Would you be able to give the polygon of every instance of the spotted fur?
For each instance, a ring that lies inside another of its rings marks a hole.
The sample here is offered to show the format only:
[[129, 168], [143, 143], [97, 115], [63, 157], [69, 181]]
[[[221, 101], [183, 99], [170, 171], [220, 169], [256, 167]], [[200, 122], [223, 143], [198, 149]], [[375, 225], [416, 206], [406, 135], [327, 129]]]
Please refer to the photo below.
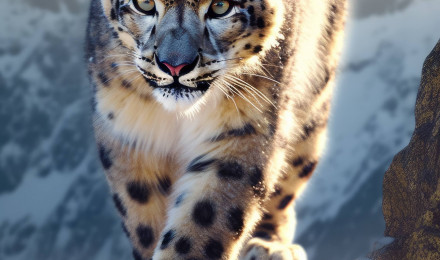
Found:
[[135, 0], [92, 0], [87, 36], [87, 58], [93, 94], [92, 103], [98, 153], [110, 185], [115, 206], [123, 221], [122, 228], [132, 242], [134, 260], [161, 259], [306, 259], [305, 251], [299, 246], [291, 244], [295, 228], [294, 201], [301, 193], [317, 165], [323, 149], [333, 84], [339, 55], [345, 14], [345, 0], [226, 0], [232, 7], [226, 15], [219, 17], [212, 16], [211, 0], [155, 0], [155, 9], [146, 14], [136, 9]]

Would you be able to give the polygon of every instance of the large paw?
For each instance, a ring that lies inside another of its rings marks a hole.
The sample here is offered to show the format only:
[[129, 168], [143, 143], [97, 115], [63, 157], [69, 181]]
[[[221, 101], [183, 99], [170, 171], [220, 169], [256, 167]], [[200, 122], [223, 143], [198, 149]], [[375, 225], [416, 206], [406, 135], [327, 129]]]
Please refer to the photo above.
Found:
[[268, 241], [258, 238], [252, 238], [246, 245], [242, 252], [240, 259], [243, 260], [307, 260], [307, 256], [305, 250], [301, 246], [294, 244], [285, 244], [274, 241]]

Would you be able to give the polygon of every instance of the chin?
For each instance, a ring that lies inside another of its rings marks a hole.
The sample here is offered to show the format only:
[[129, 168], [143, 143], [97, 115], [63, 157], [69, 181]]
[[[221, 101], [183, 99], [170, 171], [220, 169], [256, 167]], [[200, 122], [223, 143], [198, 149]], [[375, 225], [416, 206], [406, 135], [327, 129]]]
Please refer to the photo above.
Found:
[[184, 112], [202, 102], [205, 92], [199, 91], [187, 91], [178, 89], [162, 88], [157, 88], [153, 90], [153, 95], [156, 100], [168, 111], [173, 112]]

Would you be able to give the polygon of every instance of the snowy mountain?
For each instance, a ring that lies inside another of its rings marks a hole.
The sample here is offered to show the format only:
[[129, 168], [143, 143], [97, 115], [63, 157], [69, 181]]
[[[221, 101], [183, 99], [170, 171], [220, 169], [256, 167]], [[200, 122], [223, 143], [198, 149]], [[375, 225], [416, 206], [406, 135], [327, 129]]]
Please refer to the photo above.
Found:
[[[89, 112], [90, 95], [83, 57], [83, 45], [88, 5], [88, 0], [55, 1], [51, 0], [18, 0], [8, 2], [0, 10], [0, 260], [20, 260], [24, 259], [43, 260], [96, 260], [131, 259], [131, 249], [122, 229], [109, 195], [106, 181], [97, 160]], [[413, 113], [422, 62], [440, 36], [440, 2], [435, 0], [356, 0], [353, 10], [354, 17], [349, 21], [346, 49], [341, 67], [333, 108], [327, 152], [306, 192], [298, 203], [298, 221], [297, 238], [307, 249], [311, 259], [353, 259], [366, 253], [383, 233], [384, 224], [381, 212], [381, 179], [394, 154], [408, 143], [414, 124]]]
[[371, 250], [375, 241], [383, 236], [384, 224], [381, 208], [382, 178], [394, 155], [408, 143], [414, 128], [414, 109], [423, 61], [440, 37], [440, 16], [437, 15], [440, 10], [440, 1], [415, 1], [402, 10], [398, 8], [381, 15], [374, 14], [362, 19], [348, 21], [347, 44], [340, 70], [336, 95], [334, 99], [326, 154], [306, 192], [297, 205], [298, 219], [297, 237], [299, 242], [305, 246], [311, 259], [355, 259]]

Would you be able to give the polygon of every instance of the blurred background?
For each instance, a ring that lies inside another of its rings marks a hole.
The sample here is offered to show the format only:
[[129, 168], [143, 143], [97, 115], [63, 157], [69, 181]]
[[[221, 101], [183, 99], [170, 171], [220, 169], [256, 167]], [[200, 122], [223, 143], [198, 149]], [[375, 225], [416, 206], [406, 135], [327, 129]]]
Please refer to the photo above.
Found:
[[[90, 94], [83, 55], [83, 48], [89, 0], [17, 0], [3, 2], [0, 12], [0, 260], [109, 260], [131, 259], [130, 245], [121, 228], [120, 222], [110, 198], [106, 181], [97, 159], [90, 118]], [[384, 223], [381, 209], [382, 177], [394, 155], [408, 143], [414, 127], [413, 113], [423, 60], [434, 46], [440, 36], [440, 0], [351, 0], [351, 16], [347, 24], [346, 43], [335, 95], [326, 154], [308, 188], [297, 204], [298, 216], [297, 241], [305, 246], [311, 260], [349, 260], [365, 255], [383, 235]]]

